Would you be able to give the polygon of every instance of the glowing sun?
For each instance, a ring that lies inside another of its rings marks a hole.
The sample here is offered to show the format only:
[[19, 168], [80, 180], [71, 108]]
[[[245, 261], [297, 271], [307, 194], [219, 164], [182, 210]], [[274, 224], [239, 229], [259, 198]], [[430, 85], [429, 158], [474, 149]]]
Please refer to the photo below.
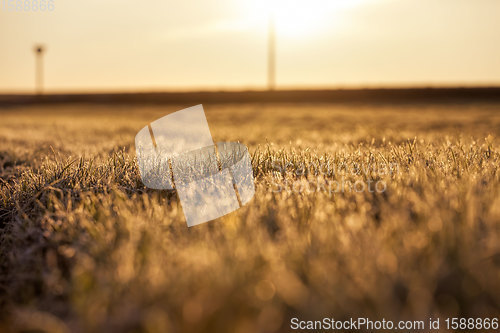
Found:
[[336, 21], [341, 19], [342, 13], [351, 8], [366, 0], [253, 0], [249, 1], [245, 1], [243, 5], [246, 17], [255, 23], [261, 24], [272, 18], [276, 27], [276, 31], [280, 36], [291, 37], [298, 37], [322, 32], [322, 30], [335, 25]]

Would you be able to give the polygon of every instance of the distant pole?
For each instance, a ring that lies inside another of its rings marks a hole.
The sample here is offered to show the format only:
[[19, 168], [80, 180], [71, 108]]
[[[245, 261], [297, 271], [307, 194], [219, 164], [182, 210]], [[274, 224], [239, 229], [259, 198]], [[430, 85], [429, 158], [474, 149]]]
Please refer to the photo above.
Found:
[[274, 90], [276, 86], [276, 35], [275, 26], [274, 13], [270, 13], [269, 19], [268, 42], [268, 90]]
[[36, 94], [40, 96], [43, 92], [43, 56], [44, 48], [42, 45], [39, 45], [35, 46], [35, 84]]

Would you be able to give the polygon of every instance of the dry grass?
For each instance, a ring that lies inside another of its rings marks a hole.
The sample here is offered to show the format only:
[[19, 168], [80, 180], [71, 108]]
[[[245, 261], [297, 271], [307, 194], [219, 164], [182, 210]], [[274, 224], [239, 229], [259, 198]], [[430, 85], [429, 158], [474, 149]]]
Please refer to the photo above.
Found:
[[[141, 183], [135, 163], [133, 141], [136, 132], [148, 122], [182, 107], [126, 107], [72, 106], [0, 109], [0, 312], [0, 329], [85, 332], [258, 332], [289, 331], [289, 318], [318, 319], [325, 315], [340, 318], [367, 316], [373, 319], [424, 319], [430, 316], [497, 316], [500, 306], [500, 156], [499, 151], [500, 105], [382, 106], [286, 105], [211, 105], [204, 107], [215, 141], [240, 141], [249, 147], [256, 179], [256, 196], [241, 210], [213, 222], [188, 229], [175, 193], [146, 190]], [[350, 181], [382, 181], [387, 187], [386, 191], [329, 193], [310, 186], [343, 179]], [[362, 166], [397, 165], [395, 172], [385, 173], [363, 170]]]

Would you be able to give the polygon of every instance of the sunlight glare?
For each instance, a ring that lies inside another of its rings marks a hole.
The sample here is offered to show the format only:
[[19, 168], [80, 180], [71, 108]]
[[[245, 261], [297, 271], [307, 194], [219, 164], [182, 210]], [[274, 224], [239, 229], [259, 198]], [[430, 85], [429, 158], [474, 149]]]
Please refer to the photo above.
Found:
[[364, 0], [265, 0], [254, 0], [252, 1], [245, 1], [244, 8], [247, 18], [257, 24], [264, 24], [269, 20], [270, 14], [274, 19], [277, 33], [282, 36], [291, 37], [299, 37], [317, 33], [332, 26], [335, 21], [340, 19], [342, 12], [354, 7]]

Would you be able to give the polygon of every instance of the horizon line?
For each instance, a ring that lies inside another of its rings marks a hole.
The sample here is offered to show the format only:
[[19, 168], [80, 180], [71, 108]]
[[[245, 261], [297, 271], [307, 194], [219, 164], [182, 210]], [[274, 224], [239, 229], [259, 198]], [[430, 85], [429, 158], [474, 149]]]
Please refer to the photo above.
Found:
[[87, 89], [69, 90], [50, 90], [39, 94], [33, 91], [24, 90], [4, 91], [0, 91], [0, 96], [51, 96], [74, 95], [133, 95], [156, 94], [188, 94], [211, 93], [266, 93], [295, 92], [299, 91], [308, 92], [362, 91], [389, 90], [429, 90], [492, 89], [500, 89], [500, 81], [499, 83], [483, 84], [439, 84], [379, 85], [367, 85], [323, 86], [287, 86], [277, 87], [272, 90], [261, 87], [237, 87], [233, 88], [227, 87], [214, 88], [204, 87], [181, 89], [158, 89], [152, 88], [140, 89], [116, 89], [118, 90], [107, 89], [85, 90]]
[[188, 105], [209, 104], [274, 103], [360, 103], [369, 104], [424, 103], [484, 103], [500, 103], [500, 86], [488, 87], [456, 87], [382, 88], [305, 90], [257, 90], [235, 91], [208, 91], [186, 92], [139, 92], [70, 94], [20, 95], [0, 95], [0, 106], [19, 105], [54, 104], [165, 104], [184, 104]]

